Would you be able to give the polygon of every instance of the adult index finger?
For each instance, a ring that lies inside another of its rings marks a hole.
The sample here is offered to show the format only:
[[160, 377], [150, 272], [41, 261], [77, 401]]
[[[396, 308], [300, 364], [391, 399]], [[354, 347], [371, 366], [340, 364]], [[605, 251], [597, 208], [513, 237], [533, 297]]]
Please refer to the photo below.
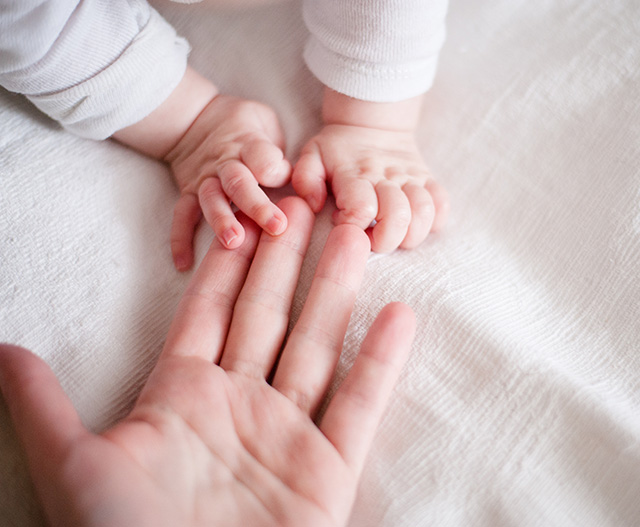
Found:
[[245, 230], [245, 240], [242, 246], [232, 251], [225, 249], [216, 237], [213, 242], [182, 297], [172, 323], [161, 358], [177, 356], [189, 356], [198, 357], [217, 363], [225, 343], [236, 300], [245, 281], [256, 247], [259, 235], [259, 228], [244, 215], [239, 214], [239, 218]]

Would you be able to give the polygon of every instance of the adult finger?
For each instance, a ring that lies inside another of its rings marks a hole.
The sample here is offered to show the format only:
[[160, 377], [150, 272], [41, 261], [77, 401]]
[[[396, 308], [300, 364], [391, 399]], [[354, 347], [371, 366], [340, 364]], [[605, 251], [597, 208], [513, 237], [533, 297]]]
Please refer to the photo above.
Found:
[[282, 345], [288, 326], [290, 309], [304, 258], [309, 242], [314, 220], [313, 213], [305, 202], [297, 197], [288, 197], [277, 203], [290, 220], [290, 225], [283, 235], [273, 237], [263, 232], [258, 245], [250, 271], [235, 305], [234, 313], [225, 348], [220, 364], [224, 369], [236, 371], [252, 377], [268, 377]]
[[409, 202], [411, 211], [411, 221], [405, 237], [401, 243], [400, 247], [407, 249], [411, 249], [416, 247], [425, 240], [430, 230], [434, 220], [435, 212], [434, 204], [430, 194], [423, 186], [413, 183], [408, 183], [401, 187]]
[[88, 432], [84, 428], [76, 411], [49, 367], [43, 360], [25, 349], [3, 343], [0, 347], [0, 388], [7, 404], [17, 433], [23, 445], [27, 455], [31, 472], [36, 484], [46, 484], [51, 475], [56, 471], [62, 459], [68, 452], [69, 446], [81, 435]]
[[398, 247], [406, 236], [411, 220], [411, 208], [408, 198], [396, 184], [386, 181], [382, 181], [376, 185], [376, 192], [378, 199], [378, 213], [376, 217], [376, 224], [371, 231], [371, 239], [372, 251], [380, 253], [389, 253]]
[[241, 210], [256, 222], [259, 226], [270, 234], [275, 236], [283, 233], [287, 226], [287, 219], [283, 212], [274, 204], [270, 200], [259, 186], [253, 174], [244, 164], [237, 160], [232, 160], [223, 164], [217, 171], [225, 193], [237, 206]]
[[243, 228], [237, 219], [231, 207], [228, 199], [222, 187], [220, 180], [216, 177], [209, 177], [203, 181], [199, 188], [198, 195], [201, 208], [207, 222], [212, 228], [218, 238], [226, 248], [234, 249], [240, 246], [244, 240], [245, 233]]
[[308, 145], [303, 151], [293, 170], [292, 181], [292, 185], [297, 194], [304, 199], [315, 213], [319, 212], [322, 208], [325, 202], [327, 196], [326, 181], [326, 171], [319, 151], [317, 145]]
[[253, 257], [260, 231], [254, 223], [241, 216], [240, 220], [246, 234], [245, 241], [239, 249], [232, 251], [226, 250], [218, 240], [214, 239], [206, 255], [194, 275], [181, 300], [169, 331], [163, 352], [162, 358], [177, 356], [190, 356], [199, 357], [209, 361], [218, 362], [225, 342], [235, 303], [244, 282]]
[[182, 271], [188, 270], [193, 266], [194, 256], [193, 243], [195, 231], [201, 219], [201, 212], [197, 197], [193, 194], [183, 194], [178, 200], [175, 206], [173, 216], [170, 238], [170, 243], [174, 264], [177, 270]]
[[335, 224], [347, 223], [356, 225], [365, 230], [376, 217], [378, 213], [378, 198], [374, 186], [369, 180], [360, 178], [353, 176], [343, 176], [341, 177], [335, 177], [332, 183], [332, 187], [336, 201], [336, 205], [338, 210], [334, 217]]
[[284, 349], [272, 385], [293, 401], [303, 410], [312, 414], [316, 411], [334, 373], [335, 367], [342, 350], [343, 341], [370, 250], [368, 238], [360, 228], [352, 225], [339, 225], [331, 231], [320, 259], [305, 305]]
[[348, 465], [358, 474], [361, 470], [377, 428], [402, 368], [407, 359], [415, 333], [415, 318], [411, 309], [403, 304], [395, 303], [385, 306], [375, 321], [364, 340], [361, 350], [351, 370], [331, 401], [320, 425], [320, 429], [336, 448]]

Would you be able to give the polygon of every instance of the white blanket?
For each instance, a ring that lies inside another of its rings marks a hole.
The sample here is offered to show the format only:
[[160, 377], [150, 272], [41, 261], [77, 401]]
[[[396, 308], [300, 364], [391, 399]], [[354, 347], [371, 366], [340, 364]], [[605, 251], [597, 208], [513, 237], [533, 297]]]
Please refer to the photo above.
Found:
[[[383, 304], [400, 299], [415, 308], [420, 326], [414, 348], [368, 458], [350, 527], [483, 526], [619, 526], [640, 524], [640, 3], [630, 0], [493, 1], [451, 0], [447, 37], [434, 87], [429, 94], [417, 136], [427, 161], [451, 193], [452, 211], [448, 227], [413, 251], [371, 257], [349, 329], [337, 382], [351, 364], [367, 328]], [[173, 270], [168, 241], [172, 209], [177, 194], [166, 167], [109, 141], [100, 143], [73, 137], [33, 109], [23, 98], [0, 91], [0, 339], [29, 347], [50, 362], [88, 426], [99, 431], [127, 412], [159, 352], [176, 304], [188, 278]], [[306, 34], [296, 2], [237, 11], [209, 7], [161, 4], [160, 10], [193, 45], [191, 63], [228, 93], [268, 102], [280, 113], [292, 158], [317, 127], [321, 88], [300, 59]], [[5, 407], [0, 404], [0, 526], [41, 526], [42, 520]], [[330, 204], [319, 217], [294, 308], [297, 314], [330, 225]], [[212, 237], [205, 227], [197, 240], [201, 255]]]

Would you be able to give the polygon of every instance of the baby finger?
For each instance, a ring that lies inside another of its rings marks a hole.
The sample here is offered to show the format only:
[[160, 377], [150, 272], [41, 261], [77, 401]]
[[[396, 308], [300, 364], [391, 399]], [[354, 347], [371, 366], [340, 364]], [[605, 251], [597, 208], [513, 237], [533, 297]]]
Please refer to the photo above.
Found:
[[253, 174], [258, 183], [268, 187], [280, 187], [287, 183], [291, 174], [291, 164], [285, 159], [282, 150], [270, 141], [263, 139], [256, 139], [245, 144], [242, 148], [240, 154], [242, 161]]
[[430, 193], [435, 207], [435, 215], [433, 223], [431, 227], [431, 232], [436, 232], [442, 228], [446, 222], [448, 217], [450, 207], [449, 196], [445, 188], [433, 179], [429, 179], [425, 185], [426, 190]]
[[170, 245], [174, 264], [177, 270], [182, 271], [186, 271], [192, 267], [194, 258], [193, 246], [193, 242], [195, 230], [202, 216], [198, 199], [194, 194], [183, 194], [178, 200], [174, 209], [170, 238]]
[[414, 248], [424, 241], [431, 229], [435, 215], [435, 210], [433, 200], [429, 192], [421, 185], [414, 183], [407, 183], [402, 188], [409, 201], [411, 212], [411, 221], [406, 235], [401, 244], [401, 248], [410, 249]]
[[297, 194], [304, 199], [315, 213], [318, 213], [322, 208], [326, 200], [327, 195], [326, 182], [326, 173], [324, 165], [317, 146], [308, 146], [303, 151], [293, 170], [292, 179], [292, 185]]
[[222, 245], [230, 249], [234, 249], [240, 246], [244, 240], [244, 229], [240, 223], [236, 218], [231, 207], [228, 199], [223, 190], [220, 180], [215, 177], [211, 177], [204, 180], [199, 188], [198, 195], [200, 206], [207, 222], [212, 228]]
[[334, 217], [334, 221], [338, 224], [353, 224], [358, 226], [363, 229], [368, 228], [378, 213], [378, 199], [375, 189], [370, 181], [356, 177], [350, 176], [334, 177], [332, 186], [335, 197], [338, 210]]
[[282, 234], [287, 228], [287, 219], [284, 213], [273, 203], [259, 186], [252, 173], [245, 165], [238, 161], [232, 159], [218, 168], [218, 176], [224, 192], [235, 204], [241, 210], [257, 223], [260, 227], [271, 235], [276, 236]]
[[376, 224], [371, 231], [372, 251], [380, 253], [389, 253], [396, 249], [406, 237], [411, 220], [411, 208], [409, 200], [405, 194], [396, 184], [386, 181], [382, 181], [376, 185], [379, 209], [376, 218]]

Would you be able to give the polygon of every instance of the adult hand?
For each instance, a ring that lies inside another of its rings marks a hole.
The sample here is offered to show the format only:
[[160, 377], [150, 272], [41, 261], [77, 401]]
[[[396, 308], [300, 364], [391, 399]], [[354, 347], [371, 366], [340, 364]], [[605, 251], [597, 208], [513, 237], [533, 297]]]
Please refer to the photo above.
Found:
[[352, 507], [359, 476], [377, 425], [411, 345], [414, 325], [412, 310], [401, 304], [392, 304], [383, 309], [370, 330], [353, 367], [318, 424], [313, 419], [332, 377], [370, 246], [364, 232], [351, 224], [336, 227], [329, 237], [303, 310], [281, 354], [281, 347], [288, 325], [289, 311], [313, 221], [311, 210], [299, 198], [287, 198], [279, 204], [291, 220], [287, 233], [275, 238], [263, 232], [259, 244], [257, 226], [242, 218], [248, 239], [237, 251], [228, 251], [214, 241], [181, 301], [162, 354], [128, 417], [99, 436], [86, 430], [47, 364], [23, 348], [0, 346], [0, 384], [18, 434], [24, 446], [34, 484], [52, 526], [164, 526], [219, 525], [330, 526], [345, 525]]

